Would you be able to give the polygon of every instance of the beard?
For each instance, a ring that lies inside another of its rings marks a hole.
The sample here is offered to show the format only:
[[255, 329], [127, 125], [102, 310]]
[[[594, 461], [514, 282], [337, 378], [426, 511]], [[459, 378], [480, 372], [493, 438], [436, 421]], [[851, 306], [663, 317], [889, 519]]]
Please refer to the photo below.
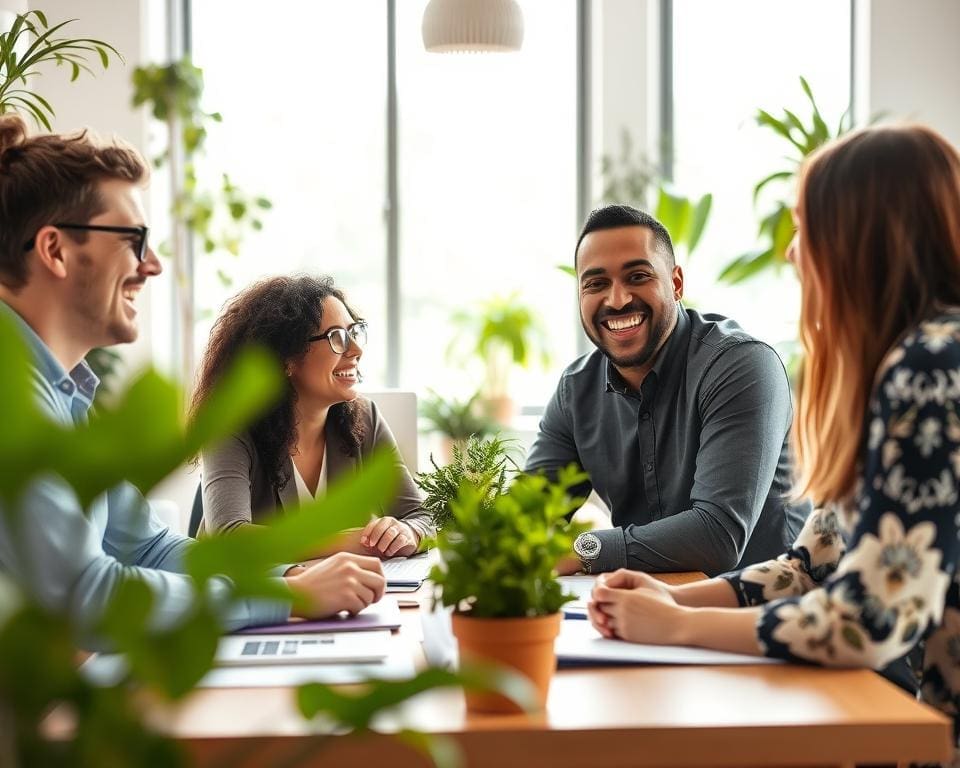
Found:
[[[609, 361], [618, 368], [634, 368], [644, 366], [652, 360], [671, 328], [671, 323], [675, 316], [665, 312], [657, 316], [648, 304], [638, 299], [621, 309], [616, 311], [602, 309], [594, 314], [591, 323], [586, 323], [581, 314], [581, 324], [586, 335]], [[643, 312], [648, 327], [646, 341], [638, 351], [629, 355], [616, 355], [603, 341], [601, 323], [608, 318], [628, 315]], [[678, 311], [674, 302], [674, 312]]]

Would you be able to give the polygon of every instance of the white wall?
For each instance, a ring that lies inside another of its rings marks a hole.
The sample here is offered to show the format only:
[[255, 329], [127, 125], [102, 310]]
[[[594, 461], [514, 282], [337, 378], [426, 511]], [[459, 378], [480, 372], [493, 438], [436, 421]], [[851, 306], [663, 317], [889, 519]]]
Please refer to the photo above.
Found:
[[862, 93], [858, 116], [887, 112], [887, 117], [923, 122], [939, 130], [956, 146], [960, 146], [960, 2], [953, 0], [859, 0], [858, 15], [868, 23], [861, 25], [859, 75], [857, 81]]

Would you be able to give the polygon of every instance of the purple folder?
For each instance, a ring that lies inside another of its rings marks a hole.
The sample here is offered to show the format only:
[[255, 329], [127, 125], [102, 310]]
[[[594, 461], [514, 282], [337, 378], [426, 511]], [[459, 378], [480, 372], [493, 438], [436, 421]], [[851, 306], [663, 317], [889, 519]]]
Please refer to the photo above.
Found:
[[327, 619], [317, 620], [298, 620], [294, 619], [282, 624], [264, 625], [246, 628], [238, 631], [237, 634], [275, 634], [371, 630], [388, 629], [399, 629], [401, 622], [401, 615], [396, 598], [386, 596], [377, 603], [372, 604], [356, 615], [352, 617], [345, 613]]

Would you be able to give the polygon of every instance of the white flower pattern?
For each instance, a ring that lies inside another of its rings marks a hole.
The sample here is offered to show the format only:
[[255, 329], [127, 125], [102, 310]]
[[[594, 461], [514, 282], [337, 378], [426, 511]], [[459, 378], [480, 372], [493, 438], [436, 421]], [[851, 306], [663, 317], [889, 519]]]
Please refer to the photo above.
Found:
[[[864, 431], [864, 456], [854, 501], [840, 509], [817, 509], [811, 515], [790, 551], [778, 559], [726, 575], [743, 605], [767, 604], [757, 626], [759, 642], [768, 655], [838, 666], [881, 667], [924, 642], [921, 694], [926, 701], [954, 718], [956, 733], [960, 732], [960, 491], [960, 310], [953, 310], [922, 324], [888, 353], [878, 372]], [[841, 523], [848, 537], [846, 551], [841, 537], [830, 534]]]

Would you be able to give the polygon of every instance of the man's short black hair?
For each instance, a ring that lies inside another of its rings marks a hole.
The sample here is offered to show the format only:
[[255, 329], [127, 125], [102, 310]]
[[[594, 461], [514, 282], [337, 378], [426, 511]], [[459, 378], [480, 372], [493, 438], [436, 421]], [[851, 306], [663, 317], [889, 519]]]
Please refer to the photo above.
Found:
[[588, 217], [581, 231], [576, 245], [574, 262], [575, 266], [580, 245], [585, 236], [594, 231], [633, 226], [639, 226], [648, 228], [654, 233], [657, 249], [668, 257], [669, 266], [673, 267], [675, 263], [674, 251], [670, 234], [660, 221], [649, 214], [627, 205], [619, 204], [610, 204], [593, 210]]

